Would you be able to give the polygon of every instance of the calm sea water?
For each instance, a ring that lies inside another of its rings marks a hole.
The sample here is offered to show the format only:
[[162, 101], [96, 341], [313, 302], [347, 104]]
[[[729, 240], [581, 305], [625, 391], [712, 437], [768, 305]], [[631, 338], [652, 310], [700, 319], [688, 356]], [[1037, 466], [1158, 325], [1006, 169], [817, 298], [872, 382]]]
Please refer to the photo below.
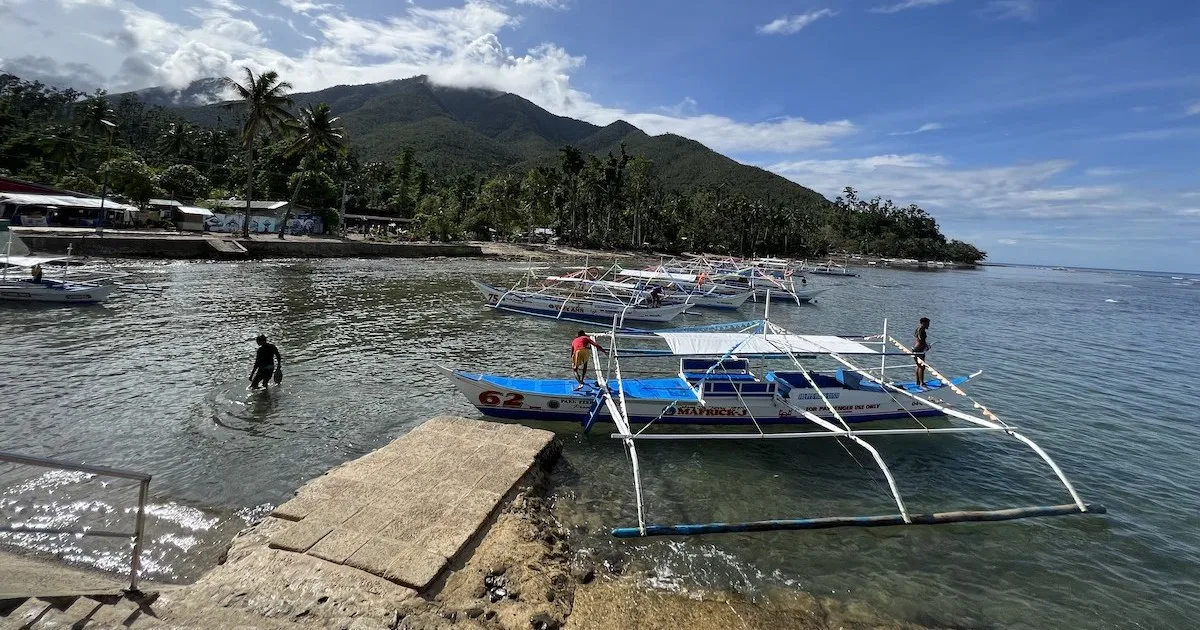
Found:
[[[921, 315], [932, 318], [933, 364], [952, 373], [985, 370], [969, 390], [1051, 452], [1087, 501], [1106, 504], [1109, 515], [931, 527], [832, 530], [627, 541], [608, 538], [608, 527], [636, 524], [631, 480], [622, 448], [603, 429], [587, 436], [566, 432], [563, 459], [554, 476], [558, 511], [579, 549], [628, 565], [656, 588], [729, 588], [762, 598], [783, 587], [863, 602], [900, 619], [963, 628], [1192, 628], [1200, 617], [1200, 435], [1195, 361], [1200, 352], [1200, 278], [989, 267], [980, 271], [927, 273], [869, 270], [860, 278], [813, 278], [811, 284], [832, 287], [815, 306], [772, 308], [771, 319], [793, 330], [818, 333], [879, 331], [884, 319], [905, 340]], [[327, 468], [377, 448], [438, 412], [474, 413], [447, 383], [438, 365], [533, 374], [563, 374], [573, 325], [493, 313], [482, 307], [466, 279], [475, 276], [510, 282], [518, 273], [498, 262], [439, 260], [233, 263], [121, 263], [161, 293], [125, 293], [96, 308], [0, 307], [0, 449], [153, 473], [147, 566], [151, 579], [191, 582], [212, 565], [231, 535]], [[687, 442], [643, 444], [641, 451], [649, 520], [658, 523], [890, 513], [895, 507], [868, 454], [829, 440], [763, 443]], [[1068, 502], [1069, 498], [1040, 459], [1013, 439], [993, 436], [875, 437], [913, 512]], [[131, 528], [136, 486], [123, 482], [0, 464], [0, 522], [117, 528]], [[126, 561], [119, 542], [69, 536], [6, 535], [3, 543], [54, 553], [71, 561], [119, 571]], [[261, 331], [277, 342], [285, 358], [285, 384], [269, 395], [246, 392], [253, 337]], [[731, 317], [710, 313], [689, 323], [722, 321]]]

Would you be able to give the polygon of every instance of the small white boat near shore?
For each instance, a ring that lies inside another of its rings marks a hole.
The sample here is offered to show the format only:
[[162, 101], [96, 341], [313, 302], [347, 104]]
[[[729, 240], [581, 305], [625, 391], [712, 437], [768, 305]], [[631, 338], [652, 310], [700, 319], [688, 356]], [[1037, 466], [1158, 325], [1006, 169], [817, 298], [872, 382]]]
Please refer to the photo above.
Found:
[[5, 279], [0, 280], [0, 301], [9, 301], [47, 303], [92, 304], [105, 301], [116, 288], [112, 285], [102, 285], [91, 283], [44, 279], [37, 281], [30, 279]]
[[[72, 280], [68, 278], [70, 257], [41, 256], [31, 255], [26, 245], [10, 231], [7, 221], [0, 221], [0, 237], [5, 254], [0, 264], [0, 302], [15, 302], [73, 304], [93, 304], [105, 301], [117, 287], [110, 284], [104, 284], [91, 280]], [[62, 275], [58, 280], [41, 277], [41, 266], [52, 263], [62, 263]]]

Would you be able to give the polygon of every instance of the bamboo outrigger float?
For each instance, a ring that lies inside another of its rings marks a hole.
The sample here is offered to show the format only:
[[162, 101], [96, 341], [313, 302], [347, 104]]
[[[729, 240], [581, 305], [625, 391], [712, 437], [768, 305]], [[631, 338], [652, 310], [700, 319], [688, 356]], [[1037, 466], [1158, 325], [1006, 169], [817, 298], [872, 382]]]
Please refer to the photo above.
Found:
[[[1041, 447], [1007, 423], [925, 362], [927, 370], [952, 392], [970, 403], [979, 415], [967, 413], [887, 378], [887, 370], [902, 367], [886, 365], [888, 356], [913, 357], [911, 351], [901, 343], [885, 333], [835, 344], [839, 347], [820, 347], [820, 337], [794, 335], [765, 319], [734, 334], [725, 332], [709, 340], [726, 344], [709, 371], [719, 370], [726, 359], [758, 357], [784, 358], [794, 364], [795, 372], [807, 376], [812, 390], [827, 410], [823, 417], [787, 398], [776, 398], [818, 429], [814, 431], [768, 432], [751, 416], [756, 431], [712, 433], [652, 433], [646, 431], [656, 423], [652, 420], [634, 431], [630, 422], [629, 404], [621, 374], [621, 356], [663, 356], [662, 352], [639, 348], [618, 349], [621, 340], [654, 338], [667, 339], [668, 331], [622, 331], [616, 327], [593, 335], [608, 338], [611, 352], [607, 371], [598, 356], [591, 357], [597, 385], [597, 407], [602, 404], [618, 430], [610, 435], [623, 443], [631, 464], [637, 511], [637, 527], [617, 527], [610, 532], [617, 537], [672, 536], [738, 532], [905, 525], [926, 525], [964, 522], [995, 521], [1077, 514], [1105, 514], [1103, 505], [1085, 503], [1061, 469]], [[660, 525], [647, 523], [637, 447], [638, 442], [660, 440], [743, 440], [812, 439], [816, 438], [846, 439], [870, 454], [885, 478], [897, 510], [894, 514], [737, 522]], [[909, 511], [890, 470], [878, 451], [864, 437], [907, 434], [943, 435], [960, 433], [999, 433], [1015, 439], [1031, 448], [1052, 470], [1071, 498], [1067, 504], [977, 511], [957, 511], [917, 515]], [[897, 401], [907, 400], [952, 419], [964, 421], [968, 425], [932, 429], [921, 422], [919, 413], [909, 414], [917, 426], [909, 428], [855, 429], [812, 378], [801, 360], [818, 356], [826, 357], [842, 365], [842, 371], [885, 391]], [[874, 353], [881, 361], [877, 368], [862, 368], [846, 358], [847, 353], [862, 357], [869, 346], [879, 346]], [[694, 357], [713, 347], [700, 338], [691, 344]], [[704, 404], [703, 389], [692, 388], [697, 400]], [[679, 356], [681, 344], [675, 343], [670, 353]], [[675, 403], [664, 404], [664, 411]]]

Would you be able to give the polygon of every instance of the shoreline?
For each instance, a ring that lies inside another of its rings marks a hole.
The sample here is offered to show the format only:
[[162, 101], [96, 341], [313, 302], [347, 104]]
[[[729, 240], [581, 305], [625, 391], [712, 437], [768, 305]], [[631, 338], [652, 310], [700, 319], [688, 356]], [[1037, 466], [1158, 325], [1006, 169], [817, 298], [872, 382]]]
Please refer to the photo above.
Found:
[[620, 565], [573, 550], [548, 498], [550, 472], [557, 462], [561, 439], [546, 430], [440, 415], [366, 456], [342, 464], [303, 485], [292, 498], [259, 522], [235, 535], [221, 561], [191, 585], [147, 586], [147, 594], [72, 596], [59, 588], [44, 600], [34, 597], [0, 609], [0, 623], [28, 623], [28, 627], [134, 627], [351, 628], [592, 630], [633, 627], [651, 630], [686, 627], [701, 630], [735, 628], [813, 630], [860, 628], [919, 630], [920, 626], [888, 619], [863, 606], [783, 588], [752, 601], [737, 593], [700, 591], [669, 592], [649, 586], [652, 575], [630, 574]]
[[[510, 262], [555, 262], [591, 260], [648, 260], [673, 258], [673, 253], [619, 249], [604, 250], [543, 244], [476, 241], [449, 242], [393, 241], [374, 241], [354, 237], [290, 236], [281, 240], [274, 234], [251, 235], [248, 239], [235, 234], [203, 232], [189, 233], [135, 230], [106, 230], [101, 234], [90, 228], [47, 228], [13, 227], [13, 231], [36, 253], [66, 255], [69, 251], [74, 256], [182, 260], [254, 260], [278, 258], [406, 258], [473, 257]], [[940, 263], [932, 266], [923, 261], [904, 261], [859, 255], [830, 256], [813, 260], [814, 266], [828, 260], [850, 269], [890, 269], [932, 271], [978, 268], [987, 264]]]

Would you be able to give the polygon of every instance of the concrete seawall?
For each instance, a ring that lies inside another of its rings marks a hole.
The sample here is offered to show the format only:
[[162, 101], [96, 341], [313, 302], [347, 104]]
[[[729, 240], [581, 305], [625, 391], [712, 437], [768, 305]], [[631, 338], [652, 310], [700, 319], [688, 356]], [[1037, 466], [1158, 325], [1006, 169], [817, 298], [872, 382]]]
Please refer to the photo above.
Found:
[[89, 231], [62, 233], [21, 230], [19, 236], [33, 252], [52, 254], [66, 254], [69, 247], [72, 255], [94, 257], [184, 259], [333, 258], [386, 258], [471, 257], [484, 255], [478, 245], [430, 243], [384, 243], [312, 238], [296, 238], [281, 240], [271, 236], [247, 239], [235, 238], [228, 235], [138, 234], [111, 232], [99, 236]]

